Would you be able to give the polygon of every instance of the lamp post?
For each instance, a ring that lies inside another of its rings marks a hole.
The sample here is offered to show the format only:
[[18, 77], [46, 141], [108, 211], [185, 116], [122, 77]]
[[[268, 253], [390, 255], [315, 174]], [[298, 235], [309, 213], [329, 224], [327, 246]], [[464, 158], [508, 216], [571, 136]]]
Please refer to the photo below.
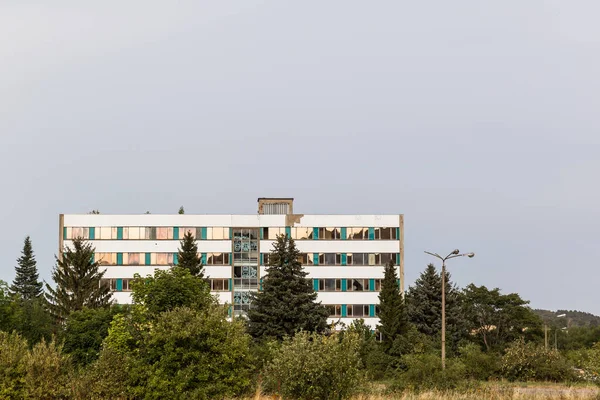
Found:
[[455, 249], [454, 251], [449, 254], [445, 257], [440, 256], [439, 254], [425, 251], [426, 254], [433, 256], [441, 260], [442, 262], [442, 307], [441, 314], [442, 312], [441, 339], [441, 351], [442, 369], [445, 369], [445, 360], [446, 356], [445, 347], [445, 336], [446, 338], [445, 326], [446, 325], [445, 318], [445, 262], [450, 259], [460, 257], [466, 256], [470, 258], [474, 258], [475, 254], [474, 252], [461, 254], [459, 250]]

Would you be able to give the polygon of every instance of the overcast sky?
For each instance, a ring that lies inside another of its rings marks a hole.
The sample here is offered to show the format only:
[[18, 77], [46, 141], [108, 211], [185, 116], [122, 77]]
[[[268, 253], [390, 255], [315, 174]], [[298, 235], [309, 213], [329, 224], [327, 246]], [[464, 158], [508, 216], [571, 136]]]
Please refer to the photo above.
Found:
[[5, 0], [0, 3], [0, 279], [11, 281], [25, 235], [31, 235], [42, 278], [49, 279], [58, 245], [58, 214], [99, 210], [103, 213], [175, 213], [182, 204], [188, 213], [255, 213], [257, 196], [293, 196], [298, 213], [405, 214], [406, 282], [411, 285], [430, 260], [422, 251], [449, 252], [454, 248], [478, 253], [474, 259], [457, 259], [448, 265], [458, 286], [474, 283], [521, 294], [535, 308], [576, 309], [599, 314], [600, 160], [600, 3], [596, 1], [308, 1], [66, 2]]

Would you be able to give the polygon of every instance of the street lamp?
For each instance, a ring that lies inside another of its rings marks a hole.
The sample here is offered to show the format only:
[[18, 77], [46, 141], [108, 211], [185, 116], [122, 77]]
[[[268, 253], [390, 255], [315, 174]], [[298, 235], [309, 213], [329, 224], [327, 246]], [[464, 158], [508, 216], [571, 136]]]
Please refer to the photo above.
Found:
[[459, 250], [457, 248], [445, 257], [442, 257], [438, 254], [425, 251], [426, 254], [433, 256], [441, 260], [442, 262], [442, 311], [441, 342], [441, 349], [442, 369], [445, 369], [445, 338], [446, 334], [445, 329], [446, 322], [445, 321], [445, 262], [450, 259], [460, 257], [466, 256], [472, 259], [475, 255], [475, 253], [465, 253], [461, 254]]

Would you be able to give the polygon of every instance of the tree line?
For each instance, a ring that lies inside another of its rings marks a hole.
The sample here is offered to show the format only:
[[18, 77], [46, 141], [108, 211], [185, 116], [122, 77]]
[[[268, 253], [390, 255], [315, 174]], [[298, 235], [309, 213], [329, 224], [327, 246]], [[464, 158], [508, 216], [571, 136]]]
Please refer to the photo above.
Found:
[[523, 380], [594, 380], [600, 370], [600, 331], [595, 327], [580, 327], [573, 334], [560, 331], [560, 350], [544, 347], [544, 322], [519, 295], [472, 284], [460, 289], [446, 276], [447, 369], [441, 370], [440, 352], [442, 276], [429, 264], [406, 294], [401, 294], [394, 262], [387, 263], [379, 297], [379, 325], [375, 332], [360, 319], [345, 327], [340, 320], [328, 325], [329, 312], [319, 301], [299, 259], [300, 254], [293, 240], [284, 234], [276, 238], [260, 292], [253, 293], [248, 317], [236, 317], [229, 305], [220, 305], [211, 294], [195, 239], [188, 232], [180, 243], [177, 266], [146, 276], [136, 275], [131, 283], [132, 305], [114, 305], [109, 288], [101, 283], [105, 272], [93, 258], [94, 249], [90, 243], [77, 238], [58, 260], [52, 272], [53, 285], [41, 283], [30, 238], [26, 238], [12, 284], [0, 286], [0, 398], [130, 399], [195, 398], [199, 399], [228, 398], [247, 395], [258, 390], [297, 399], [343, 399], [368, 388], [370, 382], [385, 382], [386, 390], [401, 391], [407, 388], [453, 388], [472, 382], [494, 379]]

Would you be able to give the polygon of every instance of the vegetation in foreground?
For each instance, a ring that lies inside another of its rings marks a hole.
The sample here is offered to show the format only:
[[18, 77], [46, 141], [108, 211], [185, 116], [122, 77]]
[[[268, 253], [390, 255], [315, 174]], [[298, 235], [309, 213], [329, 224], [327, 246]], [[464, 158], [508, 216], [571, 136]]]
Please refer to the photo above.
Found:
[[[568, 327], [570, 334], [550, 324], [551, 332], [555, 333], [557, 349], [544, 346], [542, 321], [519, 296], [472, 285], [460, 291], [447, 277], [448, 357], [446, 370], [440, 368], [441, 276], [429, 265], [404, 298], [399, 293], [395, 268], [388, 263], [381, 289], [379, 339], [360, 318], [349, 326], [326, 326], [327, 310], [319, 302], [298, 258], [298, 252], [292, 239], [280, 235], [269, 258], [271, 266], [248, 319], [231, 317], [230, 310], [212, 298], [192, 236], [187, 235], [182, 243], [179, 258], [185, 262], [166, 271], [156, 271], [153, 276], [137, 277], [132, 284], [134, 305], [127, 307], [110, 305], [107, 288], [101, 285], [102, 273], [92, 256], [95, 249], [78, 239], [54, 269], [55, 288], [47, 285], [45, 294], [39, 281], [31, 241], [26, 239], [13, 284], [0, 286], [0, 398], [13, 399], [190, 399], [259, 398], [263, 394], [291, 399], [458, 399], [599, 398], [595, 386], [572, 386], [579, 383], [596, 384], [600, 371], [600, 336], [595, 326]], [[558, 382], [569, 386], [530, 384], [534, 382]]]

